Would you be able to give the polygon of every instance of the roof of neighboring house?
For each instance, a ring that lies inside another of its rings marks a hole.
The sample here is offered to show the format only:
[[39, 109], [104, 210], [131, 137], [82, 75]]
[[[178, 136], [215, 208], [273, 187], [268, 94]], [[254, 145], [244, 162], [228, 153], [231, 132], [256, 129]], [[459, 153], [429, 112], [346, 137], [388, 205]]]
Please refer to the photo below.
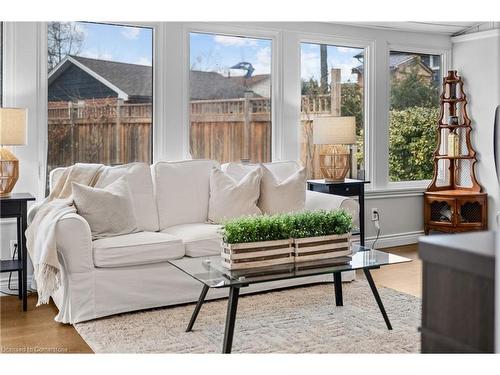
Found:
[[[391, 53], [389, 57], [389, 66], [390, 70], [393, 70], [398, 68], [402, 65], [411, 61], [417, 57], [419, 56], [417, 55], [412, 55], [395, 53]], [[353, 68], [352, 71], [355, 72], [363, 73], [364, 67], [363, 63], [362, 64], [358, 66]], [[432, 71], [425, 63], [421, 62], [421, 65], [429, 71], [429, 73], [432, 73]]]
[[[190, 98], [193, 100], [220, 99], [230, 99], [243, 98], [249, 90], [231, 78], [227, 78], [216, 72], [210, 72], [191, 70], [190, 73]], [[257, 96], [254, 92], [253, 96]]]
[[[117, 93], [119, 98], [128, 100], [132, 97], [152, 97], [152, 67], [148, 66], [103, 60], [70, 55], [61, 61], [49, 74], [49, 87], [56, 79], [63, 72], [72, 64], [76, 65]], [[192, 70], [190, 73], [190, 96], [192, 100], [221, 99], [231, 99], [244, 97], [248, 89], [242, 85], [238, 80], [244, 77], [234, 77], [229, 79], [216, 72], [209, 72]], [[259, 75], [251, 78], [252, 82], [256, 82], [265, 79], [267, 75]], [[254, 93], [253, 96], [259, 96]]]
[[61, 61], [49, 74], [49, 85], [72, 63], [78, 66], [118, 93], [119, 97], [126, 100], [132, 97], [152, 97], [152, 67], [148, 66], [96, 59], [70, 55]]
[[260, 75], [255, 75], [249, 78], [245, 78], [244, 76], [232, 77], [230, 77], [230, 80], [242, 86], [247, 87], [251, 87], [256, 84], [271, 78], [270, 77], [270, 74], [258, 74]]

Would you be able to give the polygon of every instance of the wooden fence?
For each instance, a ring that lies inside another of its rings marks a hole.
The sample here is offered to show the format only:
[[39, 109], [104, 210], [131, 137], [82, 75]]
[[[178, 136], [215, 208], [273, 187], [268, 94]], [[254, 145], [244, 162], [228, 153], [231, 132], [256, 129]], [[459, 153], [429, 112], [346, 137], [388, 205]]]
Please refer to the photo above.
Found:
[[77, 162], [100, 163], [112, 165], [136, 161], [151, 161], [151, 131], [152, 117], [151, 104], [135, 104], [97, 105], [74, 105], [70, 103], [67, 108], [49, 108], [48, 115], [48, 129], [49, 141], [48, 164], [49, 171], [55, 167], [70, 165]]
[[[69, 103], [65, 108], [49, 108], [48, 119], [49, 140], [48, 167], [49, 171], [58, 166], [72, 165], [77, 162], [100, 163], [112, 165], [138, 161], [151, 161], [151, 141], [152, 107], [150, 103], [141, 104], [91, 105], [78, 105]], [[215, 159], [223, 162], [246, 160], [253, 162], [270, 162], [272, 148], [271, 103], [268, 98], [244, 98], [240, 99], [190, 101], [190, 151], [193, 158]], [[303, 97], [301, 105], [302, 110], [300, 131], [301, 137], [301, 162], [308, 167], [309, 177], [319, 177], [318, 154], [318, 147], [312, 144], [312, 121], [315, 116], [331, 115], [331, 95], [321, 95], [314, 98]]]

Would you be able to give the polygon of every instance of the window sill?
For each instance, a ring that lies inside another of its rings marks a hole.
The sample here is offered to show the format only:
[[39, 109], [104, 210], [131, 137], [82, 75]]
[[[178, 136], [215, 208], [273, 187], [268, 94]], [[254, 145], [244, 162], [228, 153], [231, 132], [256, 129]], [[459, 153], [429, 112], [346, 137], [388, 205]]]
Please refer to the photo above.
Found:
[[381, 188], [367, 189], [365, 192], [366, 199], [383, 199], [394, 198], [407, 197], [422, 196], [426, 189], [427, 185], [423, 186], [398, 186], [400, 187], [390, 186], [385, 188]]

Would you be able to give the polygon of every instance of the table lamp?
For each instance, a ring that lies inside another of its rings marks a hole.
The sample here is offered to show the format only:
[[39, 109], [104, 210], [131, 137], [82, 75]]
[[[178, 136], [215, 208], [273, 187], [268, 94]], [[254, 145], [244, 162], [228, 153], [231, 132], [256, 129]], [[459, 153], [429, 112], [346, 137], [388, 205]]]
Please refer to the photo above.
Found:
[[351, 162], [351, 156], [350, 149], [345, 145], [351, 145], [356, 143], [356, 126], [355, 117], [335, 117], [329, 116], [327, 117], [316, 117], [313, 121], [313, 143], [316, 145], [329, 145], [329, 147], [320, 147], [320, 169], [325, 181], [343, 181], [349, 171]]
[[9, 196], [18, 179], [19, 173], [19, 161], [11, 151], [2, 146], [25, 145], [26, 141], [27, 110], [20, 108], [0, 108], [0, 196], [4, 197]]

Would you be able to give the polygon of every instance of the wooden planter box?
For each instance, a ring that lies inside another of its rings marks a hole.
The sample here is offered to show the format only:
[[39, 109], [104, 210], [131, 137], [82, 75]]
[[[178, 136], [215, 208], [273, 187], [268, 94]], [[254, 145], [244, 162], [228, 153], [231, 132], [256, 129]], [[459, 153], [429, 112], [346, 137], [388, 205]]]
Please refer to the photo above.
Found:
[[270, 266], [293, 263], [294, 261], [294, 253], [291, 239], [268, 241], [232, 244], [223, 243], [222, 255], [222, 265], [227, 268], [233, 270], [245, 269]]
[[293, 239], [295, 262], [301, 262], [342, 257], [350, 257], [352, 254], [352, 250], [350, 245], [351, 233], [347, 233], [342, 235], [333, 235]]

